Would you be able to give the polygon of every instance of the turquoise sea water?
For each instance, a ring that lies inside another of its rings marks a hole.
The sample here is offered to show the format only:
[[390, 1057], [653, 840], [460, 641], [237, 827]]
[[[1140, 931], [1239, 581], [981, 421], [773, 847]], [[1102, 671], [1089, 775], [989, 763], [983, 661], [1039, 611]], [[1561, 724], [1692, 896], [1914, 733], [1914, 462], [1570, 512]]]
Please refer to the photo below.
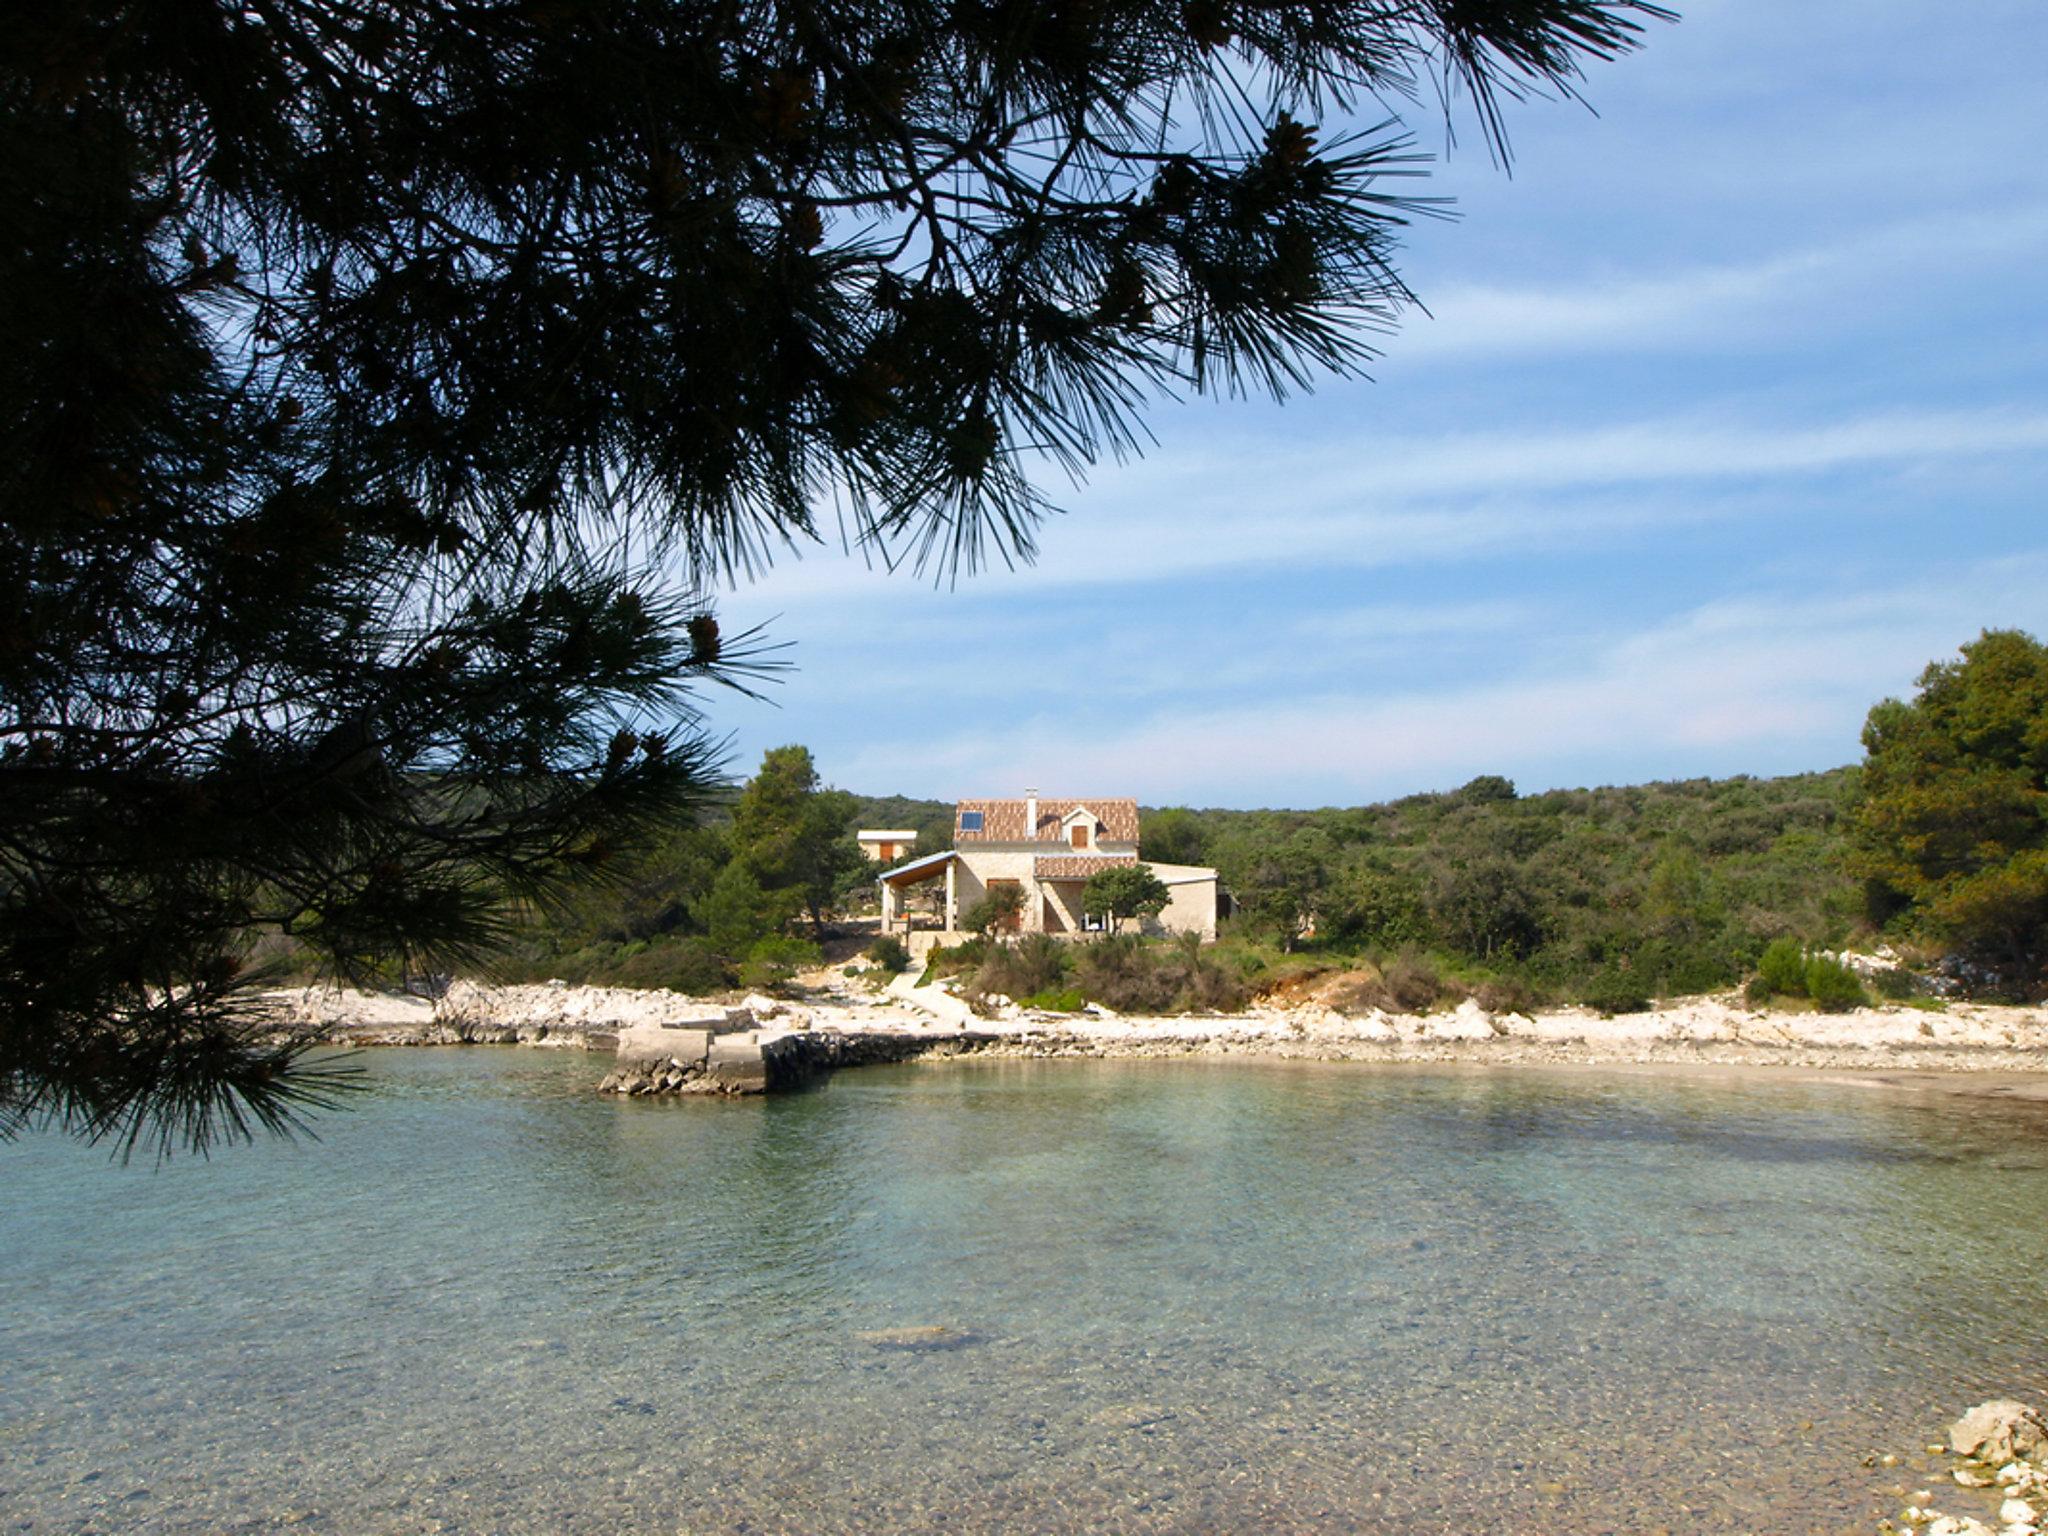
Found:
[[1193, 1531], [1860, 1532], [1941, 1471], [1918, 1453], [1894, 1471], [1861, 1465], [1870, 1452], [1916, 1453], [1968, 1402], [2048, 1386], [2048, 1110], [1788, 1079], [1178, 1062], [941, 1064], [850, 1072], [803, 1096], [753, 1102], [621, 1102], [592, 1092], [603, 1058], [504, 1048], [367, 1053], [371, 1091], [306, 1144], [267, 1143], [157, 1170], [44, 1136], [0, 1148], [0, 1530], [36, 1532]]

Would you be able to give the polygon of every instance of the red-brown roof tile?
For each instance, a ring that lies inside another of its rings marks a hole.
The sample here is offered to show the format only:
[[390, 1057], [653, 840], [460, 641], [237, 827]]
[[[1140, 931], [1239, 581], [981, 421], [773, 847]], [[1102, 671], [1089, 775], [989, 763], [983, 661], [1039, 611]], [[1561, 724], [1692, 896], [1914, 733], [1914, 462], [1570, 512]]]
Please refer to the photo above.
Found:
[[1084, 880], [1106, 868], [1137, 863], [1136, 855], [1109, 855], [1105, 856], [1039, 856], [1034, 861], [1034, 874], [1038, 879]]
[[[1032, 832], [1025, 831], [1026, 799], [968, 799], [956, 803], [956, 843], [1028, 841], [1066, 843], [1060, 824], [1070, 811], [1082, 807], [1094, 813], [1099, 824], [1098, 838], [1114, 842], [1137, 842], [1140, 831], [1136, 800], [1127, 798], [1039, 798], [1037, 804], [1037, 826]], [[961, 814], [979, 811], [984, 821], [980, 831], [963, 831], [960, 825]]]

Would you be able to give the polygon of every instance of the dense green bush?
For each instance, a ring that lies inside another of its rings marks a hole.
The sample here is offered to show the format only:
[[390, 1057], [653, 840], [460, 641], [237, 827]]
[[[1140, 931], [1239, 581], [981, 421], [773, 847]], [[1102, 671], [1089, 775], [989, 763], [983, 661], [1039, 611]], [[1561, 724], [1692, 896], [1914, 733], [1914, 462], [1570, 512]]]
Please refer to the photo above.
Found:
[[1109, 935], [1078, 946], [1075, 964], [1078, 984], [1089, 998], [1121, 1013], [1159, 1014], [1174, 1011], [1182, 988], [1182, 977], [1167, 963], [1168, 947], [1133, 936]]
[[696, 996], [728, 989], [734, 982], [734, 972], [703, 938], [694, 935], [680, 938], [648, 942], [640, 951], [608, 969], [610, 984], [640, 988], [666, 988]]
[[989, 888], [985, 895], [969, 905], [961, 919], [962, 927], [969, 932], [985, 938], [993, 936], [997, 931], [1014, 926], [1024, 904], [1023, 890], [1019, 884], [1005, 883]]
[[1013, 944], [987, 943], [982, 960], [965, 990], [970, 997], [1001, 995], [1015, 999], [1061, 988], [1067, 978], [1067, 945], [1045, 933], [1032, 933]]
[[1869, 983], [1881, 998], [1892, 1001], [1903, 1001], [1927, 995], [1928, 988], [1922, 979], [1912, 971], [1902, 966], [1875, 971]]
[[759, 939], [752, 945], [739, 969], [741, 986], [756, 990], [768, 990], [786, 985], [799, 967], [821, 963], [822, 953], [817, 945], [807, 940], [781, 936]]
[[1781, 937], [1772, 941], [1764, 950], [1758, 962], [1758, 976], [1771, 995], [1798, 997], [1806, 995], [1807, 985], [1808, 956], [1805, 948], [1797, 939]]
[[909, 968], [912, 958], [901, 940], [894, 936], [885, 934], [869, 945], [864, 952], [865, 958], [874, 966], [892, 973], [901, 973]]
[[1583, 990], [1582, 1001], [1604, 1016], [1648, 1011], [1653, 1005], [1653, 999], [1647, 995], [1640, 978], [1615, 966], [1608, 966], [1597, 973]]
[[1840, 1012], [1864, 1005], [1868, 1000], [1861, 978], [1854, 970], [1831, 956], [1815, 954], [1807, 959], [1804, 974], [1804, 991], [1823, 1012]]

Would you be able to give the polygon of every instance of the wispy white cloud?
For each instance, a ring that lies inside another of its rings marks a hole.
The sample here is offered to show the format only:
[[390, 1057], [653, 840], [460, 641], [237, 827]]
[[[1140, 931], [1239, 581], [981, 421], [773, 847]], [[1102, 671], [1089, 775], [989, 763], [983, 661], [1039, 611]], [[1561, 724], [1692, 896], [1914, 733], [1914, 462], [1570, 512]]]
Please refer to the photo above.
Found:
[[1939, 466], [1994, 457], [2048, 454], [2048, 411], [2011, 406], [1977, 410], [1890, 410], [1830, 421], [1781, 424], [1686, 415], [1604, 426], [1451, 434], [1387, 441], [1363, 434], [1349, 443], [1294, 444], [1259, 438], [1192, 448], [1106, 473], [1073, 518], [1055, 518], [1043, 528], [1043, 559], [1035, 568], [981, 573], [947, 594], [907, 571], [887, 575], [830, 552], [784, 565], [743, 594], [750, 611], [845, 598], [870, 610], [876, 624], [898, 622], [935, 600], [1002, 597], [1077, 587], [1143, 584], [1277, 566], [1336, 565], [1359, 568], [1451, 561], [1568, 541], [1605, 541], [1634, 529], [1721, 517], [1748, 503], [1717, 501], [1705, 490], [1785, 477]]
[[1884, 290], [1890, 302], [1926, 283], [1931, 271], [1954, 285], [1978, 265], [2038, 259], [2048, 248], [2048, 206], [2025, 206], [1872, 227], [1848, 238], [1776, 252], [1745, 262], [1681, 265], [1649, 272], [1617, 271], [1544, 285], [1484, 283], [1455, 284], [1426, 295], [1430, 316], [1411, 318], [1388, 350], [1397, 363], [1444, 362], [1526, 353], [1578, 353], [1692, 348], [1747, 349], [1766, 336], [1781, 342], [1841, 326], [1868, 324], [1872, 290]]
[[910, 764], [881, 743], [834, 766], [844, 782], [917, 783], [937, 794], [1029, 776], [1093, 786], [1130, 786], [1147, 798], [1222, 803], [1353, 801], [1455, 784], [1479, 772], [1507, 772], [1529, 787], [1612, 778], [1612, 764], [1643, 765], [1653, 774], [1690, 774], [1703, 762], [1756, 767], [1783, 759], [1816, 766], [1855, 758], [1861, 721], [1876, 698], [1907, 692], [1921, 668], [1988, 625], [2048, 623], [2048, 551], [1951, 570], [1879, 590], [1779, 590], [1754, 597], [1711, 601], [1595, 648], [1574, 664], [1513, 672], [1426, 691], [1367, 694], [1330, 689], [1251, 707], [1170, 707], [1129, 723], [1077, 732], [1049, 711], [1026, 721], [925, 733]]

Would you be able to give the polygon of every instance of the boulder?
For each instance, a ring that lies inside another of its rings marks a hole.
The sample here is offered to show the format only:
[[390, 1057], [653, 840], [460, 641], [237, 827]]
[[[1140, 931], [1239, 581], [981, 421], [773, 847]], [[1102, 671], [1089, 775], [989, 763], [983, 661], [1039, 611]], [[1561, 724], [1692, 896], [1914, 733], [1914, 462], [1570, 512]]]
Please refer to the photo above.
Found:
[[1992, 1528], [1973, 1518], [1941, 1515], [1925, 1528], [1925, 1536], [1998, 1536]]
[[1996, 1400], [1977, 1405], [1955, 1422], [1949, 1430], [1949, 1443], [1954, 1452], [1989, 1463], [2002, 1463], [2016, 1459], [2048, 1461], [2048, 1425], [2031, 1406], [2012, 1400]]

